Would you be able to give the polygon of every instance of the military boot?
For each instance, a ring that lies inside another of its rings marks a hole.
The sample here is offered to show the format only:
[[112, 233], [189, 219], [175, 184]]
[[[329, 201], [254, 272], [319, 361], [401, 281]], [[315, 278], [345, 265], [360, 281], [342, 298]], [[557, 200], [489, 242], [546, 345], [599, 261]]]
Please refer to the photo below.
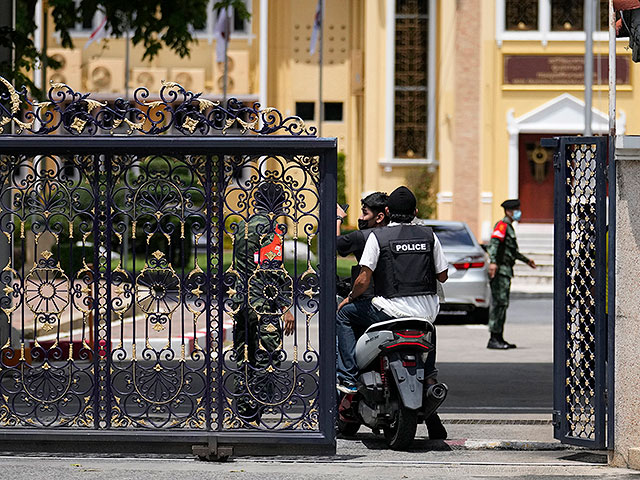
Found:
[[514, 344], [510, 343], [505, 340], [504, 339], [502, 333], [501, 335], [500, 333], [499, 338], [506, 346], [507, 344], [507, 348], [512, 349], [518, 347]]
[[491, 333], [491, 336], [487, 346], [488, 349], [506, 349], [510, 348], [504, 341], [501, 337], [501, 335], [496, 333]]

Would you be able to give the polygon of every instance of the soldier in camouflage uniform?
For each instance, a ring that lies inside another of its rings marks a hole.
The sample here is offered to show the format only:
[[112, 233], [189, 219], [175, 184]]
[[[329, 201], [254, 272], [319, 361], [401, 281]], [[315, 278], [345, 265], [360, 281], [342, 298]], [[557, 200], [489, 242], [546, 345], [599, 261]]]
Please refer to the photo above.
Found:
[[236, 280], [243, 285], [236, 289], [246, 292], [244, 303], [234, 315], [233, 344], [238, 371], [234, 378], [235, 391], [238, 395], [236, 406], [238, 415], [247, 422], [259, 422], [262, 408], [248, 391], [247, 387], [262, 382], [261, 378], [270, 366], [277, 367], [281, 364], [283, 330], [279, 323], [283, 321], [285, 335], [292, 334], [294, 327], [294, 318], [290, 310], [290, 279], [282, 268], [283, 257], [280, 237], [274, 233], [280, 233], [275, 218], [282, 214], [283, 188], [279, 185], [265, 182], [258, 187], [255, 196], [255, 213], [246, 221], [238, 222], [233, 251], [235, 270], [238, 276]]
[[515, 231], [512, 224], [513, 221], [519, 221], [521, 216], [520, 203], [518, 199], [505, 200], [501, 205], [505, 212], [504, 218], [495, 225], [487, 251], [490, 258], [489, 273], [492, 296], [489, 324], [490, 339], [486, 348], [493, 349], [503, 349], [516, 348], [516, 345], [505, 341], [503, 337], [503, 332], [509, 300], [511, 281], [513, 274], [513, 266], [516, 260], [525, 261], [531, 268], [536, 268], [536, 263], [519, 252]]

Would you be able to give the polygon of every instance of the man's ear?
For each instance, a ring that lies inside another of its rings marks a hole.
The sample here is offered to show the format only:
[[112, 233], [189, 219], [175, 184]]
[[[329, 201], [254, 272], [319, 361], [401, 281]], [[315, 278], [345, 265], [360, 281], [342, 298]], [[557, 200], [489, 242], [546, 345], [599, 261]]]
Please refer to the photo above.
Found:
[[378, 224], [380, 224], [384, 222], [385, 218], [385, 214], [384, 212], [380, 212], [376, 215], [375, 219], [375, 223]]

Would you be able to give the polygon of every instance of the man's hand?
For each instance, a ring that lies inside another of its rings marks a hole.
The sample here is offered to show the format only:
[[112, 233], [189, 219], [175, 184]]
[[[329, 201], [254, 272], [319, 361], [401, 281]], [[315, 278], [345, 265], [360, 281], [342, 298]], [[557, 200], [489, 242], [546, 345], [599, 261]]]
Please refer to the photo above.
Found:
[[295, 326], [295, 320], [293, 315], [289, 309], [288, 311], [284, 313], [283, 317], [284, 327], [284, 333], [286, 336], [290, 335], [294, 332]]
[[530, 259], [527, 263], [531, 268], [536, 269], [537, 267], [537, 266], [534, 260], [532, 259]]
[[498, 267], [496, 263], [490, 263], [489, 267], [488, 268], [488, 274], [490, 279], [493, 279], [495, 276], [497, 272]]
[[342, 308], [349, 303], [349, 299], [347, 298], [345, 298], [339, 305], [337, 309], [337, 311], [340, 311], [341, 309]]
[[337, 206], [336, 235], [339, 236], [341, 235], [341, 226], [343, 222], [343, 220], [342, 219], [346, 217], [346, 212], [341, 208], [339, 204], [337, 204]]

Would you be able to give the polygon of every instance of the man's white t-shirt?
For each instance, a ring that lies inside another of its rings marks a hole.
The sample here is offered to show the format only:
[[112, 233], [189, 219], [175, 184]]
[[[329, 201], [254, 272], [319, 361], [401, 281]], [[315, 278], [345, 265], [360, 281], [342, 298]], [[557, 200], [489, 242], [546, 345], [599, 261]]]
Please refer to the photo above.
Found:
[[[392, 298], [386, 298], [378, 296], [374, 297], [372, 301], [373, 306], [389, 315], [393, 317], [419, 317], [428, 319], [433, 322], [439, 311], [439, 299], [437, 294], [429, 295], [408, 296]], [[380, 254], [380, 246], [374, 230], [369, 236], [365, 245], [359, 265], [367, 267], [373, 271], [376, 269]], [[440, 273], [448, 269], [448, 262], [443, 252], [438, 238], [434, 233], [434, 244], [433, 253], [434, 265], [436, 274]], [[403, 225], [403, 224], [392, 222], [387, 226], [392, 227]]]

